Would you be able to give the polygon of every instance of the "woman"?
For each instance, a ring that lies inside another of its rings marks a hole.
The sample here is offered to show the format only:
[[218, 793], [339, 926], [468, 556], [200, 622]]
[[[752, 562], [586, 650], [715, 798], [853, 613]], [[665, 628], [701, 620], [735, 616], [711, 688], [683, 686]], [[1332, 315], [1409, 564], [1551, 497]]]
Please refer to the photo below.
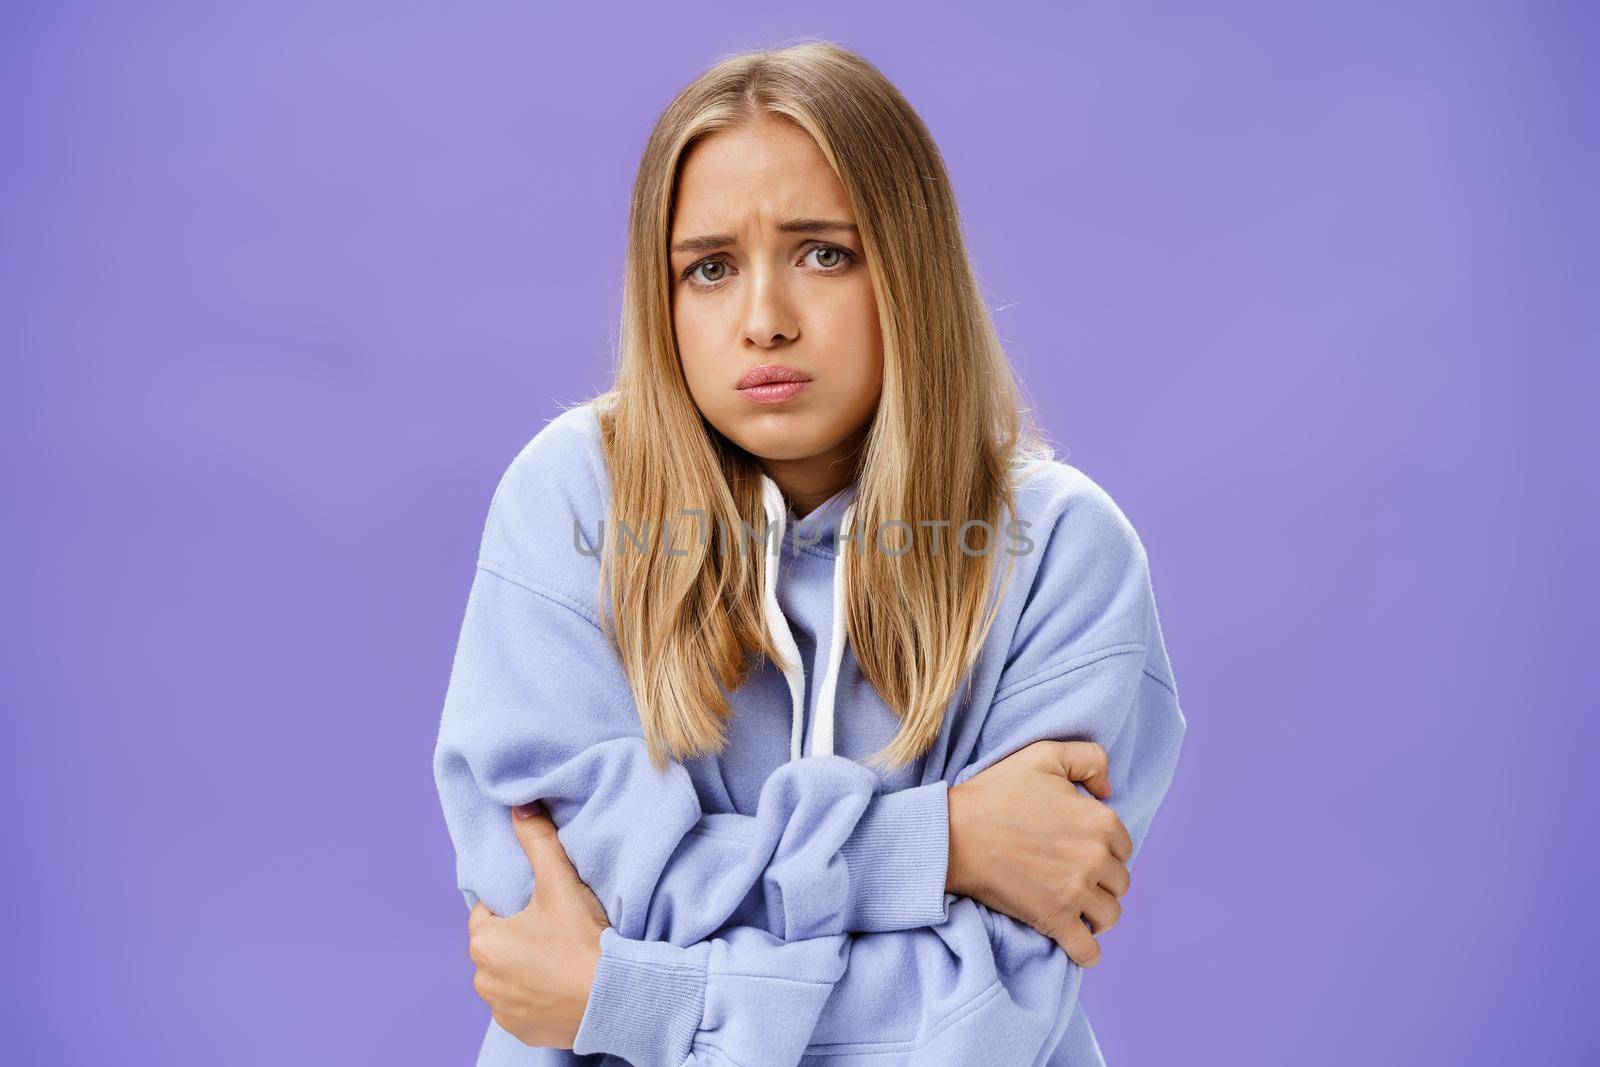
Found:
[[1139, 539], [1114, 502], [1082, 472], [1054, 460], [1023, 420], [1017, 390], [972, 276], [945, 170], [928, 132], [901, 95], [865, 60], [834, 44], [813, 43], [726, 59], [683, 90], [661, 116], [643, 154], [632, 205], [620, 365], [612, 390], [551, 420], [510, 464], [491, 501], [433, 762], [467, 903], [476, 988], [494, 1011], [478, 1063], [773, 1063], [1076, 1064], [1101, 1062], [1076, 993], [1128, 886], [1128, 867], [1171, 780], [1184, 729]]

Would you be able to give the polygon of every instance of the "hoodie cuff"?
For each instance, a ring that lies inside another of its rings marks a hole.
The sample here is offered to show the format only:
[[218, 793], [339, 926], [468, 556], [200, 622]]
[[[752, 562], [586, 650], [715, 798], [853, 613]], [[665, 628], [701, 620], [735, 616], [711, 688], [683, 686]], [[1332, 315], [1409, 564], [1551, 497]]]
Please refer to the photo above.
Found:
[[571, 1050], [576, 1054], [607, 1053], [620, 1057], [636, 1067], [676, 1066], [685, 1062], [702, 1019], [710, 949], [709, 941], [684, 948], [667, 942], [626, 939], [609, 926], [601, 934], [601, 952], [588, 1002]]
[[874, 797], [842, 848], [849, 879], [846, 931], [863, 933], [886, 932], [941, 924], [949, 917], [946, 896], [949, 840], [948, 783], [941, 781]]

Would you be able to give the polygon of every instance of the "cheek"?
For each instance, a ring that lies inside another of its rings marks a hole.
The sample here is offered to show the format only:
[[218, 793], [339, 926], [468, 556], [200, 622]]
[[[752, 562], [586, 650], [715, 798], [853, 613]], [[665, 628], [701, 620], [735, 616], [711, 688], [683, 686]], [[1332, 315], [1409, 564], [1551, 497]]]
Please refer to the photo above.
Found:
[[714, 330], [704, 314], [697, 314], [692, 302], [675, 302], [673, 321], [674, 336], [687, 381], [693, 394], [698, 398], [705, 387], [707, 378], [714, 373], [718, 355], [714, 346]]
[[828, 341], [824, 348], [835, 365], [835, 372], [859, 388], [871, 388], [881, 381], [883, 353], [882, 335], [873, 290], [869, 282], [851, 292], [833, 307], [829, 316]]

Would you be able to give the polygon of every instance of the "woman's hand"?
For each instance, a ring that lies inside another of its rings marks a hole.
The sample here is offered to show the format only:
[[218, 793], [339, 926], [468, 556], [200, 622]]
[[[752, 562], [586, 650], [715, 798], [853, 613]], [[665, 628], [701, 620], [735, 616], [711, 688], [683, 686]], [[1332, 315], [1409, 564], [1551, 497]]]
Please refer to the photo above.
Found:
[[477, 968], [473, 988], [491, 1007], [493, 1020], [526, 1045], [571, 1049], [587, 1006], [600, 953], [601, 932], [610, 925], [603, 907], [573, 867], [558, 838], [555, 825], [536, 802], [513, 811], [514, 829], [534, 871], [535, 891], [526, 909], [502, 919], [479, 901], [469, 915], [469, 954]]
[[[947, 891], [975, 899], [1052, 937], [1081, 967], [1093, 967], [1100, 959], [1100, 946], [1093, 936], [1113, 926], [1121, 916], [1120, 899], [1130, 886], [1127, 864], [1132, 852], [1131, 838], [1117, 815], [1102, 801], [1111, 795], [1105, 751], [1093, 742], [1040, 741], [1031, 744], [949, 790], [950, 840]], [[1083, 795], [1073, 783], [1081, 781], [1095, 796]]]

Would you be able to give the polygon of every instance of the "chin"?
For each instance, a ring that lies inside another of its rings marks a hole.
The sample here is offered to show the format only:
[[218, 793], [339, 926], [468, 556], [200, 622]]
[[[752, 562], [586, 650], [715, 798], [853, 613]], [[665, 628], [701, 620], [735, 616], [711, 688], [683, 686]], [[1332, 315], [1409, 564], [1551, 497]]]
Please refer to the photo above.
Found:
[[813, 420], [797, 412], [765, 412], [740, 419], [724, 433], [736, 445], [760, 459], [775, 461], [802, 460], [819, 454], [827, 449], [827, 435], [821, 428], [809, 425]]

